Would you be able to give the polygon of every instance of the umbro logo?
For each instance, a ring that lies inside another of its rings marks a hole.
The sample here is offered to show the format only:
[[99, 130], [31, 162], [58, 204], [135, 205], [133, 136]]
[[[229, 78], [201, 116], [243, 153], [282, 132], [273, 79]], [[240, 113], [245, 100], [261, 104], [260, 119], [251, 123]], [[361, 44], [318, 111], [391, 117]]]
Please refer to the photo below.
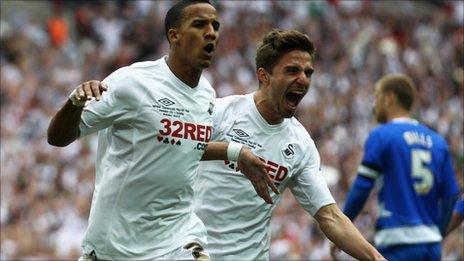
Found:
[[233, 130], [239, 137], [244, 138], [249, 137], [249, 135], [247, 133], [240, 129], [233, 129]]
[[167, 98], [161, 98], [163, 99], [159, 99], [158, 102], [159, 102], [163, 105], [166, 106], [170, 106], [176, 103]]

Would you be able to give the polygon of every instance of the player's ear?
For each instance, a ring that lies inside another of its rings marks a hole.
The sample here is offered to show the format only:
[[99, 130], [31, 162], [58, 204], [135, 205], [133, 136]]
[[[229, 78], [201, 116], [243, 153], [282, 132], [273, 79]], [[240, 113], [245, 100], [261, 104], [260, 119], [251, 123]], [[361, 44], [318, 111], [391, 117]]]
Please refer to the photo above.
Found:
[[257, 74], [259, 82], [265, 85], [267, 85], [268, 84], [270, 79], [269, 80], [269, 75], [265, 69], [261, 67], [257, 69]]
[[169, 29], [167, 34], [168, 36], [168, 40], [170, 44], [176, 44], [178, 42], [179, 38], [179, 34], [177, 30], [178, 29], [172, 28], [170, 29]]

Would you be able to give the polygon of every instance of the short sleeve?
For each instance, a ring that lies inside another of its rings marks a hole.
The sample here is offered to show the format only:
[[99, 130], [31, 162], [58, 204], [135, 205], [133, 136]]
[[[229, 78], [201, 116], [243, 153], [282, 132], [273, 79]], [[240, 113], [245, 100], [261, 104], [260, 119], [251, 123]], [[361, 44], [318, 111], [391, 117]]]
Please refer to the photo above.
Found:
[[454, 212], [456, 212], [460, 214], [462, 216], [464, 216], [464, 197], [461, 197], [457, 202], [455, 207]]
[[306, 158], [302, 161], [301, 170], [288, 185], [290, 189], [297, 200], [305, 210], [313, 216], [314, 216], [321, 207], [334, 203], [335, 201], [329, 190], [324, 178], [323, 178], [320, 166], [320, 157], [314, 143], [309, 146]]
[[127, 66], [116, 71], [102, 81], [108, 86], [108, 90], [102, 94], [100, 101], [92, 100], [83, 110], [79, 127], [81, 137], [106, 128], [114, 124], [130, 119], [135, 111], [136, 101], [137, 100], [134, 93], [134, 82], [132, 79], [133, 75], [129, 74]]
[[380, 175], [382, 168], [382, 141], [380, 138], [380, 132], [376, 129], [371, 132], [366, 141], [364, 147], [364, 155], [361, 164], [358, 169], [358, 174], [368, 178], [375, 179]]

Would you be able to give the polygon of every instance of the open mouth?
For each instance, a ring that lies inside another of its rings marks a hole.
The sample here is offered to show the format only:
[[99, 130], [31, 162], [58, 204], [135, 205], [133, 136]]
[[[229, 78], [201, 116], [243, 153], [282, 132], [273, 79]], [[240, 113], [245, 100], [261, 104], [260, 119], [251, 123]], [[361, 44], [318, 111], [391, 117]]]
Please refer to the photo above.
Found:
[[285, 95], [285, 99], [288, 105], [290, 105], [290, 107], [296, 108], [299, 103], [303, 98], [305, 94], [303, 91], [290, 91]]
[[210, 43], [206, 45], [203, 49], [204, 50], [206, 54], [211, 55], [212, 55], [212, 54], [214, 50], [214, 44]]

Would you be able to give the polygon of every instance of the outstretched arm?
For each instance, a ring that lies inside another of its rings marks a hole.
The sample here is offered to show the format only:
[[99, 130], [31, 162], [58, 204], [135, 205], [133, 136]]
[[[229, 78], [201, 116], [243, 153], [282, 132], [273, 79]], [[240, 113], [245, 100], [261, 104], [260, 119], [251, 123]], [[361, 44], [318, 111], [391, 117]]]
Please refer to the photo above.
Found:
[[361, 175], [358, 175], [349, 191], [346, 202], [344, 208], [344, 213], [350, 220], [354, 220], [364, 206], [372, 189], [374, 185], [374, 180], [370, 178], [365, 177]]
[[339, 248], [355, 258], [362, 260], [384, 260], [383, 256], [369, 243], [365, 240], [361, 234], [352, 223], [341, 211], [336, 204], [330, 204], [321, 208], [314, 216], [325, 235]]
[[223, 142], [209, 142], [201, 159], [202, 161], [213, 160], [226, 160], [228, 159], [227, 154], [227, 150], [229, 143]]
[[267, 172], [266, 164], [262, 161], [247, 148], [240, 146], [237, 147], [235, 143], [215, 142], [209, 142], [201, 160], [228, 160], [237, 161], [240, 171], [250, 180], [258, 195], [265, 200], [266, 203], [272, 204], [272, 199], [269, 193], [268, 186], [277, 194], [279, 194], [278, 188], [274, 185]]
[[52, 119], [49, 125], [47, 133], [48, 139], [48, 143], [51, 145], [63, 147], [68, 145], [79, 137], [79, 124], [82, 112], [85, 102], [93, 97], [97, 100], [100, 100], [101, 94], [102, 92], [107, 90], [107, 86], [99, 81], [94, 80], [92, 81], [84, 82], [73, 91], [69, 98], [63, 106]]

